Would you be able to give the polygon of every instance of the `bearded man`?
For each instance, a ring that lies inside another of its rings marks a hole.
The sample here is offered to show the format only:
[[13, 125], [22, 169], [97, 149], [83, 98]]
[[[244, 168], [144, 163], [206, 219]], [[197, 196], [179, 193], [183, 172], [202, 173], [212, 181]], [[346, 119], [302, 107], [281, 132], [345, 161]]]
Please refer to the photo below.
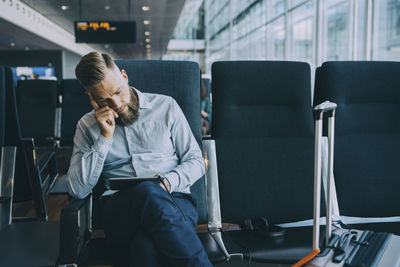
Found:
[[108, 248], [117, 266], [212, 266], [195, 231], [197, 219], [196, 204], [190, 192], [190, 186], [205, 173], [201, 151], [181, 110], [175, 100], [167, 96], [143, 93], [129, 85], [126, 72], [119, 69], [109, 55], [93, 52], [84, 56], [76, 67], [75, 72], [78, 80], [86, 90], [94, 110], [81, 118], [77, 125], [74, 140], [74, 147], [67, 179], [68, 192], [75, 198], [85, 198], [102, 178], [106, 185], [109, 177], [140, 177], [161, 176], [159, 181], [144, 181], [118, 191], [110, 190], [106, 186], [101, 196], [103, 224]]

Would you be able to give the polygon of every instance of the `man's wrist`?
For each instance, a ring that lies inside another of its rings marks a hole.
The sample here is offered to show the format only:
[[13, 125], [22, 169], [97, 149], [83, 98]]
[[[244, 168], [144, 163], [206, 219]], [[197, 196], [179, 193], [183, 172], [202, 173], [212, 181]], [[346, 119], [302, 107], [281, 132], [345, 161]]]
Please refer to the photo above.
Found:
[[101, 135], [106, 138], [110, 140], [114, 139], [113, 138], [113, 134], [111, 133], [105, 133], [101, 132]]
[[170, 184], [171, 189], [171, 193], [173, 191], [176, 191], [179, 186], [179, 176], [175, 171], [171, 171], [171, 172], [165, 174], [164, 177], [167, 178]]
[[168, 189], [168, 191], [171, 191], [171, 185], [169, 181], [166, 177], [163, 177], [163, 180], [166, 185]]
[[112, 138], [111, 140], [107, 138], [102, 135], [99, 135], [98, 139], [95, 142], [93, 146], [94, 150], [103, 154], [107, 154], [113, 142]]
[[169, 181], [166, 177], [162, 176], [159, 175], [159, 177], [160, 181], [161, 179], [160, 184], [166, 191], [171, 192], [171, 186]]

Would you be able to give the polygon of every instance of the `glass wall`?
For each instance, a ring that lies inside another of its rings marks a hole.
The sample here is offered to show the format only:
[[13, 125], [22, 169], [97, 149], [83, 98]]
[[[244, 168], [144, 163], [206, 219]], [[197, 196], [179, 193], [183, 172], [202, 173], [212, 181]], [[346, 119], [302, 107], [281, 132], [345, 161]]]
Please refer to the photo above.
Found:
[[205, 24], [205, 39], [206, 43], [205, 60], [206, 72], [210, 74], [212, 62], [219, 60], [247, 60], [251, 59], [290, 60], [304, 61], [310, 63], [313, 68], [325, 61], [338, 60], [400, 60], [400, 0], [381, 0], [377, 1], [361, 0], [204, 0]]
[[294, 60], [308, 62], [313, 67], [319, 66], [323, 61], [342, 60], [400, 60], [400, 0], [266, 0], [187, 0], [188, 7], [187, 12], [183, 12], [175, 31], [175, 39], [204, 39], [205, 51], [181, 51], [175, 55], [167, 54], [164, 58], [173, 58], [199, 60], [201, 65], [205, 67], [205, 72], [210, 73], [212, 63], [219, 60], [247, 60], [254, 59], [265, 60]]
[[[291, 19], [290, 28], [290, 53], [288, 56], [291, 60], [310, 62], [308, 63], [312, 64], [314, 59], [314, 55], [315, 39], [313, 38], [314, 32], [314, 7], [313, 1], [309, 1], [304, 4], [290, 12], [290, 21]], [[293, 1], [297, 3], [299, 1]]]
[[[167, 60], [182, 60], [198, 62], [202, 69], [204, 69], [204, 54], [205, 54], [203, 42], [205, 38], [205, 31], [204, 27], [205, 23], [204, 0], [187, 0], [185, 3], [171, 39], [174, 45], [168, 46], [168, 50], [163, 54], [162, 59]], [[215, 36], [219, 39], [224, 39], [224, 36]], [[197, 41], [201, 41], [200, 45]]]
[[374, 51], [373, 58], [376, 59], [392, 60], [392, 59], [400, 57], [400, 0], [381, 0], [376, 2], [375, 10], [378, 14], [379, 18], [376, 22], [375, 28], [376, 36], [375, 48]]
[[327, 9], [326, 18], [327, 22], [326, 41], [326, 60], [336, 60], [345, 59], [349, 58], [349, 44], [350, 38], [349, 17], [350, 13], [349, 4], [349, 0], [332, 6]]

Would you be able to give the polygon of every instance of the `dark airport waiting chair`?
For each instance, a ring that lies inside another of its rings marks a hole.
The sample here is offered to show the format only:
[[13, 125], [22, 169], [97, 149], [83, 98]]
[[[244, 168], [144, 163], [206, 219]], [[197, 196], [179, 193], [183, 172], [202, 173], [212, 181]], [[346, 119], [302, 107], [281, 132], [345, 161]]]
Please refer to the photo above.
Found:
[[19, 115], [21, 131], [24, 138], [34, 138], [37, 144], [42, 143], [46, 144], [47, 143], [51, 145], [57, 135], [56, 119], [57, 101], [57, 81], [51, 80], [19, 80], [16, 88], [17, 104]]
[[6, 99], [5, 104], [6, 115], [5, 130], [5, 146], [17, 146], [16, 170], [14, 184], [14, 194], [13, 201], [18, 202], [32, 200], [34, 204], [36, 213], [36, 217], [31, 219], [47, 220], [46, 198], [58, 174], [54, 152], [36, 149], [34, 138], [23, 138], [21, 131], [18, 113], [17, 104], [12, 71], [9, 67], [5, 67], [5, 95]]
[[4, 144], [4, 140], [5, 130], [4, 132], [5, 126], [5, 71], [3, 67], [1, 65], [0, 67], [0, 117], [0, 144], [2, 145]]
[[[207, 189], [215, 206], [208, 206], [209, 221], [212, 233], [217, 233], [222, 226], [222, 239], [226, 246], [226, 254], [237, 257], [242, 254], [245, 260], [274, 263], [294, 263], [312, 251], [312, 227], [287, 228], [282, 238], [272, 238], [258, 233], [241, 230], [236, 227], [235, 231], [225, 230], [223, 223], [241, 225], [249, 218], [265, 217], [271, 225], [307, 220], [313, 218], [313, 187], [314, 141], [313, 119], [311, 105], [310, 67], [307, 63], [270, 61], [228, 61], [213, 63], [212, 69], [213, 114], [212, 139], [204, 142], [203, 146], [208, 155], [208, 169], [213, 179], [207, 178]], [[233, 242], [241, 249], [229, 249]], [[208, 188], [209, 183], [215, 183], [214, 188]], [[220, 200], [220, 208], [215, 204]]]
[[[58, 222], [24, 222], [12, 223], [12, 213], [13, 191], [16, 158], [18, 158], [16, 152], [16, 147], [4, 146], [4, 138], [0, 138], [0, 148], [1, 152], [0, 161], [0, 258], [0, 266], [54, 266], [56, 262], [58, 250], [58, 242], [59, 226]], [[5, 81], [4, 68], [0, 65], [0, 126], [0, 137], [3, 136], [8, 129], [4, 127], [5, 123], [5, 105], [7, 104], [5, 100]]]
[[[1, 170], [0, 177], [0, 232], [6, 225], [10, 224], [9, 219], [12, 208], [11, 193], [7, 184], [3, 182], [3, 178], [6, 174], [4, 168], [0, 167], [0, 172]], [[0, 150], [3, 149], [4, 144], [5, 124], [5, 72], [4, 68], [0, 65]], [[0, 162], [4, 161], [5, 157], [1, 154], [5, 153], [4, 151], [0, 151]], [[0, 166], [6, 166], [2, 162]], [[8, 159], [11, 155], [7, 155]]]
[[65, 79], [61, 80], [60, 87], [62, 98], [62, 105], [61, 128], [61, 146], [73, 146], [73, 139], [77, 123], [82, 116], [89, 112], [93, 109], [91, 105], [88, 97], [84, 89], [76, 79]]
[[336, 115], [335, 138], [334, 176], [340, 213], [341, 216], [362, 217], [357, 219], [342, 217], [344, 223], [359, 223], [355, 227], [400, 234], [400, 222], [389, 222], [388, 218], [384, 224], [380, 218], [381, 223], [368, 223], [366, 217], [387, 217], [400, 216], [400, 196], [398, 192], [400, 186], [398, 156], [400, 149], [400, 76], [400, 62], [372, 62], [354, 61], [352, 62], [326, 62], [318, 69], [314, 95], [314, 105], [323, 100], [328, 100], [337, 103]]
[[[192, 62], [172, 61], [149, 61], [119, 60], [115, 62], [120, 68], [125, 70], [128, 75], [131, 85], [144, 92], [158, 93], [171, 96], [175, 99], [182, 109], [199, 144], [201, 146], [200, 107], [200, 70], [198, 65]], [[110, 264], [105, 247], [105, 241], [103, 236], [91, 237], [92, 233], [92, 229], [101, 229], [101, 220], [99, 214], [97, 201], [95, 197], [89, 196], [84, 199], [73, 199], [68, 206], [63, 209], [61, 216], [60, 247], [60, 255], [58, 263], [63, 264], [76, 263], [81, 265], [94, 264]], [[205, 200], [205, 191], [204, 178], [202, 178], [192, 186], [192, 193], [196, 195], [198, 200], [198, 204], [199, 224], [207, 224], [207, 216]], [[209, 256], [213, 262], [219, 262], [225, 260], [224, 254], [220, 251], [218, 246], [207, 230], [203, 233], [199, 233], [200, 238], [205, 246]], [[93, 216], [90, 215], [91, 207], [93, 201]], [[98, 236], [99, 231], [95, 232]], [[93, 195], [97, 194], [93, 191]]]

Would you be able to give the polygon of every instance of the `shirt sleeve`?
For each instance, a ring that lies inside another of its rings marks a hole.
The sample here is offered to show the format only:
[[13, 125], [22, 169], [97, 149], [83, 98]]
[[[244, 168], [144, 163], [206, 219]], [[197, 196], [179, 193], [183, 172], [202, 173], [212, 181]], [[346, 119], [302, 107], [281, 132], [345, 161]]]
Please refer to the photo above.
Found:
[[171, 191], [182, 191], [194, 184], [197, 180], [203, 176], [205, 172], [204, 161], [200, 148], [182, 111], [174, 99], [172, 110], [174, 119], [170, 127], [172, 140], [176, 153], [179, 159], [179, 163], [176, 168], [165, 174], [165, 176], [168, 180], [171, 186]]
[[86, 133], [86, 128], [82, 120], [78, 123], [74, 139], [74, 146], [66, 181], [69, 194], [74, 197], [81, 199], [87, 196], [91, 192], [92, 188], [96, 185], [102, 171], [105, 159], [112, 143], [112, 141], [99, 134], [99, 136], [96, 140], [92, 140]]

